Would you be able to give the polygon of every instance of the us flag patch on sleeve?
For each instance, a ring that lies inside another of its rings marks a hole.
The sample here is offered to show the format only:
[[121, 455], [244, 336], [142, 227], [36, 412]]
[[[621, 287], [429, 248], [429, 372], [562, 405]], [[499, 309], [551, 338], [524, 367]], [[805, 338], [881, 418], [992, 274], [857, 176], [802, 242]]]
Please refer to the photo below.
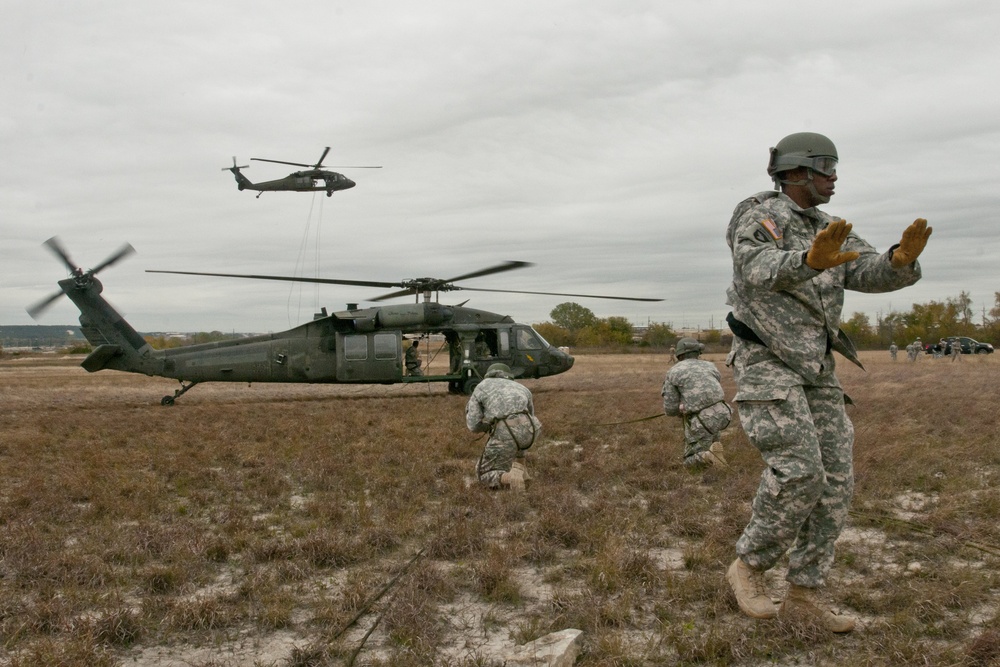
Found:
[[777, 241], [783, 237], [782, 231], [773, 220], [768, 218], [759, 222], [765, 228], [772, 238]]

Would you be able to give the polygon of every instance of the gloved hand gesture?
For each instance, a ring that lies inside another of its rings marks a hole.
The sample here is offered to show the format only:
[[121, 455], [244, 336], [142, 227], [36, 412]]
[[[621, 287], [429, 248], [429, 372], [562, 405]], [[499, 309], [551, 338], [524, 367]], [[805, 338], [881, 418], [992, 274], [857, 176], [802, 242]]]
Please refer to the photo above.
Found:
[[807, 254], [805, 262], [811, 269], [822, 270], [835, 267], [858, 258], [860, 253], [854, 251], [842, 252], [841, 248], [852, 228], [851, 224], [839, 219], [831, 223], [823, 230], [818, 233], [814, 240], [812, 245]]
[[928, 227], [926, 219], [918, 218], [904, 231], [899, 246], [893, 250], [891, 261], [893, 267], [900, 268], [913, 263], [923, 251], [932, 232], [932, 227]]

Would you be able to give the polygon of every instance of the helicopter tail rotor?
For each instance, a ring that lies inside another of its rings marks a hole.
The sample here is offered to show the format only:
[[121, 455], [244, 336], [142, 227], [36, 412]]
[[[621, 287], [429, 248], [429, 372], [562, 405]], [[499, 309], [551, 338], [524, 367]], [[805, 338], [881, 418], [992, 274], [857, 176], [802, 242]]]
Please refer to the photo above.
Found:
[[[94, 279], [94, 275], [136, 252], [131, 244], [126, 243], [114, 253], [94, 267], [85, 271], [74, 263], [59, 241], [57, 237], [51, 237], [43, 244], [64, 263], [74, 281], [74, 285], [71, 289], [83, 289], [89, 287]], [[25, 309], [33, 319], [37, 319], [46, 310], [60, 297], [64, 295], [66, 287]]]
[[249, 168], [249, 165], [237, 165], [237, 160], [235, 156], [233, 156], [233, 167], [227, 167], [220, 169], [223, 171], [237, 171], [241, 169]]

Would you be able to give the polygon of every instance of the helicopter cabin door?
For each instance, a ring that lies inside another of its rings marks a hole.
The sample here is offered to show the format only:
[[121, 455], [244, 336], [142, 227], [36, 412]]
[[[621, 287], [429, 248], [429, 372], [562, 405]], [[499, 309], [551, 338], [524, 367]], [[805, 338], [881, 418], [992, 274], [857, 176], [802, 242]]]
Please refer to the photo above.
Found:
[[337, 333], [337, 382], [389, 382], [401, 380], [403, 365], [402, 358], [401, 333], [396, 331]]

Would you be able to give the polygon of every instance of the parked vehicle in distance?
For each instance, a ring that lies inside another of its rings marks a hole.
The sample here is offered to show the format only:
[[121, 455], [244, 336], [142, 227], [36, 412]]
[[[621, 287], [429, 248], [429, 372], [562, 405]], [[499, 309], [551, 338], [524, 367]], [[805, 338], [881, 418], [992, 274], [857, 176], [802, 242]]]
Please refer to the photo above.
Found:
[[942, 355], [947, 355], [951, 354], [951, 348], [957, 341], [961, 348], [963, 354], [992, 354], [995, 347], [991, 344], [977, 341], [969, 337], [963, 336], [956, 337], [952, 336], [944, 339], [947, 345], [945, 349], [941, 350], [941, 343], [929, 344], [925, 346], [925, 354], [933, 354], [936, 350]]

